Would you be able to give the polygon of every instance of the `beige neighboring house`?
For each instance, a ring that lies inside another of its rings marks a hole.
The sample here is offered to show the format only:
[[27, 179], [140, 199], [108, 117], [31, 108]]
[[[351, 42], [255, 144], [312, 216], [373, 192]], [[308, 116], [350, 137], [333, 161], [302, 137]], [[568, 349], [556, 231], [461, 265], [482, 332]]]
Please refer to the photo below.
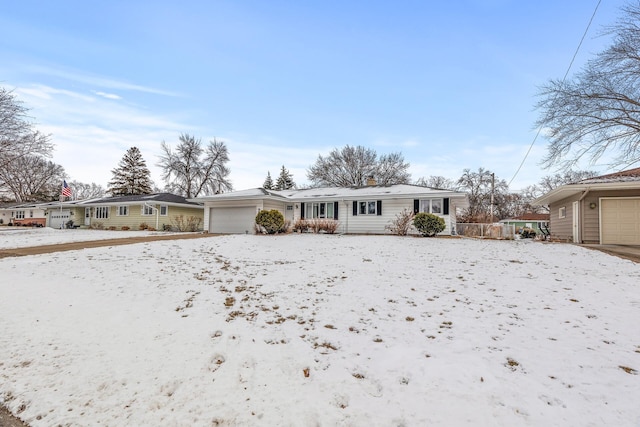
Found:
[[548, 206], [550, 211], [550, 225], [551, 237], [559, 240], [577, 243], [600, 244], [640, 245], [640, 168], [628, 170], [587, 179], [571, 184], [560, 186], [534, 201], [534, 205]]
[[138, 230], [146, 226], [158, 230], [166, 230], [193, 231], [184, 228], [193, 224], [196, 231], [201, 231], [203, 227], [204, 212], [201, 204], [188, 201], [183, 197], [169, 193], [157, 193], [147, 195], [121, 196], [63, 202], [53, 202], [47, 205], [47, 226], [54, 228], [66, 228], [69, 223], [75, 228], [97, 227], [106, 229], [113, 228], [120, 230], [127, 227], [132, 230]]
[[298, 189], [278, 191], [259, 188], [190, 199], [204, 204], [204, 230], [213, 233], [254, 234], [255, 217], [260, 210], [278, 210], [292, 223], [299, 219], [332, 219], [338, 221], [337, 233], [348, 234], [387, 234], [386, 226], [404, 210], [415, 212], [429, 212], [440, 216], [445, 220], [446, 228], [442, 234], [447, 235], [455, 234], [456, 209], [469, 207], [466, 193], [405, 184], [383, 186], [373, 185], [358, 187]]

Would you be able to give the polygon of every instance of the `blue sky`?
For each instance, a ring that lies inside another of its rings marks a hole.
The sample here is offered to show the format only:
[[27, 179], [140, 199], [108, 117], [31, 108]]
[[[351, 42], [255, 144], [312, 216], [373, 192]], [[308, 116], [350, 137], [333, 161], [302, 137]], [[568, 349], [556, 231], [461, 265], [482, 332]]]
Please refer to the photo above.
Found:
[[[4, 3], [0, 17], [0, 85], [12, 89], [31, 111], [39, 129], [52, 134], [56, 149], [53, 160], [62, 165], [73, 180], [106, 185], [127, 148], [137, 145], [151, 170], [154, 182], [163, 188], [157, 163], [162, 140], [175, 147], [182, 132], [192, 134], [206, 142], [214, 138], [227, 142], [233, 186], [239, 190], [261, 186], [268, 170], [275, 178], [284, 164], [298, 184], [307, 184], [306, 170], [319, 156], [348, 144], [371, 147], [380, 154], [401, 151], [409, 164], [413, 180], [438, 174], [456, 180], [465, 168], [490, 170], [510, 182], [536, 134], [534, 105], [538, 88], [550, 78], [563, 77], [598, 0], [543, 0], [524, 2], [519, 0], [401, 1], [145, 1], [111, 1], [107, 2], [24, 0]], [[603, 0], [571, 71], [575, 71], [610, 41], [602, 33], [603, 26], [614, 23], [624, 0]], [[539, 137], [527, 162], [510, 186], [514, 192], [556, 171], [539, 166], [548, 142]], [[583, 167], [607, 173], [606, 167], [598, 164]]]

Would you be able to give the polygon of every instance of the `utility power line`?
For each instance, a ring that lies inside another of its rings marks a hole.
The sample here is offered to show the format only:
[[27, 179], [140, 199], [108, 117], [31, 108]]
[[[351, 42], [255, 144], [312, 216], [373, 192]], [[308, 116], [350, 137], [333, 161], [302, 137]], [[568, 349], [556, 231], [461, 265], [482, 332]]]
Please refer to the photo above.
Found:
[[[601, 0], [598, 0], [594, 10], [586, 28], [578, 45], [567, 69], [561, 82], [564, 83], [569, 73], [586, 36], [589, 30], [601, 2]], [[537, 131], [535, 136], [528, 149], [522, 161], [511, 179], [508, 184], [509, 187], [513, 181], [516, 177], [520, 171], [525, 162], [542, 130], [544, 124], [541, 124]]]

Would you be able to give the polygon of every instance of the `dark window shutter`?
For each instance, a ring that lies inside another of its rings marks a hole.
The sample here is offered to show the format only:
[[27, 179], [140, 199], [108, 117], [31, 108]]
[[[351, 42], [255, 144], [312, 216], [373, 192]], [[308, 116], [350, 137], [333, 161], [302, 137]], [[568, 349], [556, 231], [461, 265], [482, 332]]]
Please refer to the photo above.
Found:
[[379, 200], [377, 202], [377, 215], [380, 216], [382, 215], [382, 202], [383, 201]]
[[419, 211], [419, 201], [418, 199], [414, 199], [413, 204], [414, 208], [414, 214], [417, 214]]
[[353, 201], [353, 216], [357, 216], [358, 212], [358, 203], [357, 201]]
[[444, 198], [443, 201], [443, 215], [448, 215], [449, 213], [449, 198]]
[[338, 218], [339, 202], [334, 202], [334, 220], [337, 220]]
[[301, 219], [304, 219], [305, 217], [305, 204], [303, 203], [300, 204], [301, 212]]

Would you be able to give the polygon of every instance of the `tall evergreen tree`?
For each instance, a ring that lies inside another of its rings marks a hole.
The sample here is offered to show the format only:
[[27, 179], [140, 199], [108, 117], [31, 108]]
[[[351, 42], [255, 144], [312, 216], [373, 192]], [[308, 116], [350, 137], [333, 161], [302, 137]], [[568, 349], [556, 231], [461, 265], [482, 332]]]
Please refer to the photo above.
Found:
[[153, 193], [152, 188], [153, 184], [150, 178], [150, 172], [145, 161], [142, 157], [141, 153], [137, 147], [131, 147], [125, 154], [119, 163], [117, 168], [112, 170], [112, 179], [108, 184], [107, 192], [113, 196], [134, 195], [149, 194]]
[[279, 176], [276, 181], [275, 188], [277, 190], [287, 190], [293, 188], [295, 188], [296, 184], [293, 180], [292, 174], [286, 169], [284, 165], [283, 165]]
[[274, 184], [269, 171], [263, 184], [263, 188], [269, 190], [273, 190], [274, 188]]

